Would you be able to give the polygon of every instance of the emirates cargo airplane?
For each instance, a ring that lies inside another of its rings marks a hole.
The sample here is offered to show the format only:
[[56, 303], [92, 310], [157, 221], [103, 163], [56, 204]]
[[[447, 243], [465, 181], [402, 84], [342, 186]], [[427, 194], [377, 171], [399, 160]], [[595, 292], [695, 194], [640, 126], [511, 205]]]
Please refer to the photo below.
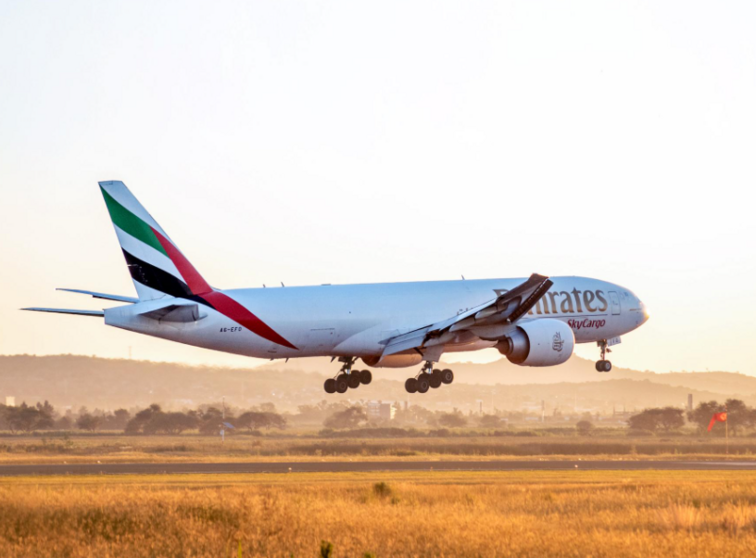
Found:
[[496, 348], [513, 364], [534, 367], [557, 365], [569, 360], [576, 343], [597, 342], [601, 356], [595, 367], [600, 373], [612, 370], [605, 354], [623, 335], [637, 328], [649, 318], [643, 303], [628, 289], [608, 282], [582, 277], [546, 277], [535, 273], [528, 278], [241, 289], [213, 289], [121, 181], [106, 181], [99, 184], [137, 293], [138, 298], [74, 289], [59, 289], [126, 304], [98, 311], [43, 308], [28, 308], [24, 310], [103, 317], [106, 325], [200, 347], [259, 358], [269, 359], [328, 356], [341, 362], [341, 369], [323, 385], [327, 393], [342, 393], [371, 382], [371, 371], [354, 369], [358, 359], [371, 368], [421, 367], [404, 384], [409, 393], [421, 393], [453, 382], [453, 370], [434, 368], [444, 353]]

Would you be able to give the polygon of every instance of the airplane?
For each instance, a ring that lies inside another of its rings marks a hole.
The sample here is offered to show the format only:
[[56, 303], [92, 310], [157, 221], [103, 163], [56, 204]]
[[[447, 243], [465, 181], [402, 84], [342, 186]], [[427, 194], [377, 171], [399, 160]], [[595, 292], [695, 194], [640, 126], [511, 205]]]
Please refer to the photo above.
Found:
[[632, 291], [614, 283], [583, 277], [548, 277], [534, 273], [528, 278], [336, 285], [218, 290], [210, 285], [121, 181], [98, 182], [138, 297], [120, 296], [78, 289], [57, 289], [124, 304], [98, 311], [31, 307], [23, 310], [101, 317], [106, 325], [190, 345], [257, 358], [277, 359], [322, 356], [342, 364], [337, 374], [323, 383], [326, 393], [341, 393], [371, 383], [372, 371], [355, 369], [358, 358], [369, 368], [403, 368], [421, 365], [420, 370], [405, 381], [406, 392], [422, 394], [454, 381], [453, 370], [436, 368], [443, 354], [494, 348], [516, 365], [534, 367], [558, 365], [570, 359], [576, 343], [597, 343], [601, 357], [596, 364], [597, 372], [609, 372], [612, 366], [605, 356], [623, 336], [644, 324], [649, 317], [646, 307]]

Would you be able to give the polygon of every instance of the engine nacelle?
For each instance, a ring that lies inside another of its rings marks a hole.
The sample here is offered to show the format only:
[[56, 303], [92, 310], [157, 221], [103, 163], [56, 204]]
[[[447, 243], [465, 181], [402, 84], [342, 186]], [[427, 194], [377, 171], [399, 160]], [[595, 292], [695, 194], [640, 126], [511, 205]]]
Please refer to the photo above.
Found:
[[573, 331], [566, 323], [555, 319], [540, 319], [519, 324], [516, 331], [498, 343], [495, 347], [511, 362], [518, 365], [539, 367], [557, 365], [566, 362], [573, 353], [575, 342]]
[[396, 354], [383, 357], [377, 356], [361, 357], [364, 363], [370, 367], [381, 368], [401, 368], [413, 366], [420, 364], [423, 360], [423, 356], [417, 352], [413, 354]]

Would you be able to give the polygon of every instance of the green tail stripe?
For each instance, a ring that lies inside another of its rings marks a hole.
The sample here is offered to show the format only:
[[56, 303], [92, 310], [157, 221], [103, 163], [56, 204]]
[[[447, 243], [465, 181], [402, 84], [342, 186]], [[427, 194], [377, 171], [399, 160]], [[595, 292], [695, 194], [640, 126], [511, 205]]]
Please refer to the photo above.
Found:
[[165, 255], [168, 255], [153, 232], [150, 226], [119, 203], [101, 187], [102, 192], [110, 215], [112, 220], [115, 225], [128, 234], [141, 241]]

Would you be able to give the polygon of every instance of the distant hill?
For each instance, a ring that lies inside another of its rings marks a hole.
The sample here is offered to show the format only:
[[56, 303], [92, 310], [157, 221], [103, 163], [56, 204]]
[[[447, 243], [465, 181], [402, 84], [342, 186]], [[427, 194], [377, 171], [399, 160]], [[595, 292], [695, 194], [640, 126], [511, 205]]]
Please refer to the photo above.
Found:
[[[559, 366], [540, 368], [527, 368], [515, 365], [504, 359], [485, 364], [469, 363], [443, 364], [439, 366], [453, 369], [456, 382], [491, 385], [501, 384], [506, 385], [548, 384], [613, 381], [620, 379], [647, 381], [672, 386], [680, 386], [697, 390], [729, 395], [734, 394], [756, 394], [756, 377], [739, 373], [723, 372], [698, 372], [666, 373], [642, 372], [624, 368], [614, 367], [611, 373], [597, 373], [594, 362], [573, 356], [570, 360]], [[287, 363], [276, 361], [258, 368], [255, 370], [286, 370], [330, 374], [338, 370], [339, 364], [323, 358], [292, 359]], [[381, 369], [373, 371], [375, 377], [404, 381], [410, 374], [410, 369]]]
[[756, 404], [756, 378], [741, 374], [720, 372], [660, 374], [619, 369], [607, 374], [596, 373], [592, 362], [575, 357], [565, 364], [554, 368], [528, 369], [515, 366], [504, 360], [488, 364], [463, 364], [447, 365], [455, 371], [455, 383], [422, 395], [409, 395], [403, 389], [404, 382], [415, 370], [375, 370], [372, 385], [340, 395], [327, 396], [322, 389], [323, 379], [337, 371], [339, 366], [328, 359], [299, 359], [247, 369], [233, 369], [67, 355], [45, 356], [0, 356], [0, 402], [8, 395], [14, 396], [17, 403], [47, 400], [59, 407], [78, 406], [106, 409], [143, 407], [154, 402], [176, 409], [220, 401], [223, 396], [230, 405], [245, 407], [271, 401], [281, 410], [295, 411], [299, 405], [313, 404], [325, 399], [407, 401], [438, 409], [478, 409], [481, 401], [486, 412], [495, 408], [511, 410], [539, 408], [543, 400], [548, 413], [557, 408], [566, 413], [587, 410], [637, 409], [659, 405], [683, 405], [691, 392], [695, 401], [736, 397]]

